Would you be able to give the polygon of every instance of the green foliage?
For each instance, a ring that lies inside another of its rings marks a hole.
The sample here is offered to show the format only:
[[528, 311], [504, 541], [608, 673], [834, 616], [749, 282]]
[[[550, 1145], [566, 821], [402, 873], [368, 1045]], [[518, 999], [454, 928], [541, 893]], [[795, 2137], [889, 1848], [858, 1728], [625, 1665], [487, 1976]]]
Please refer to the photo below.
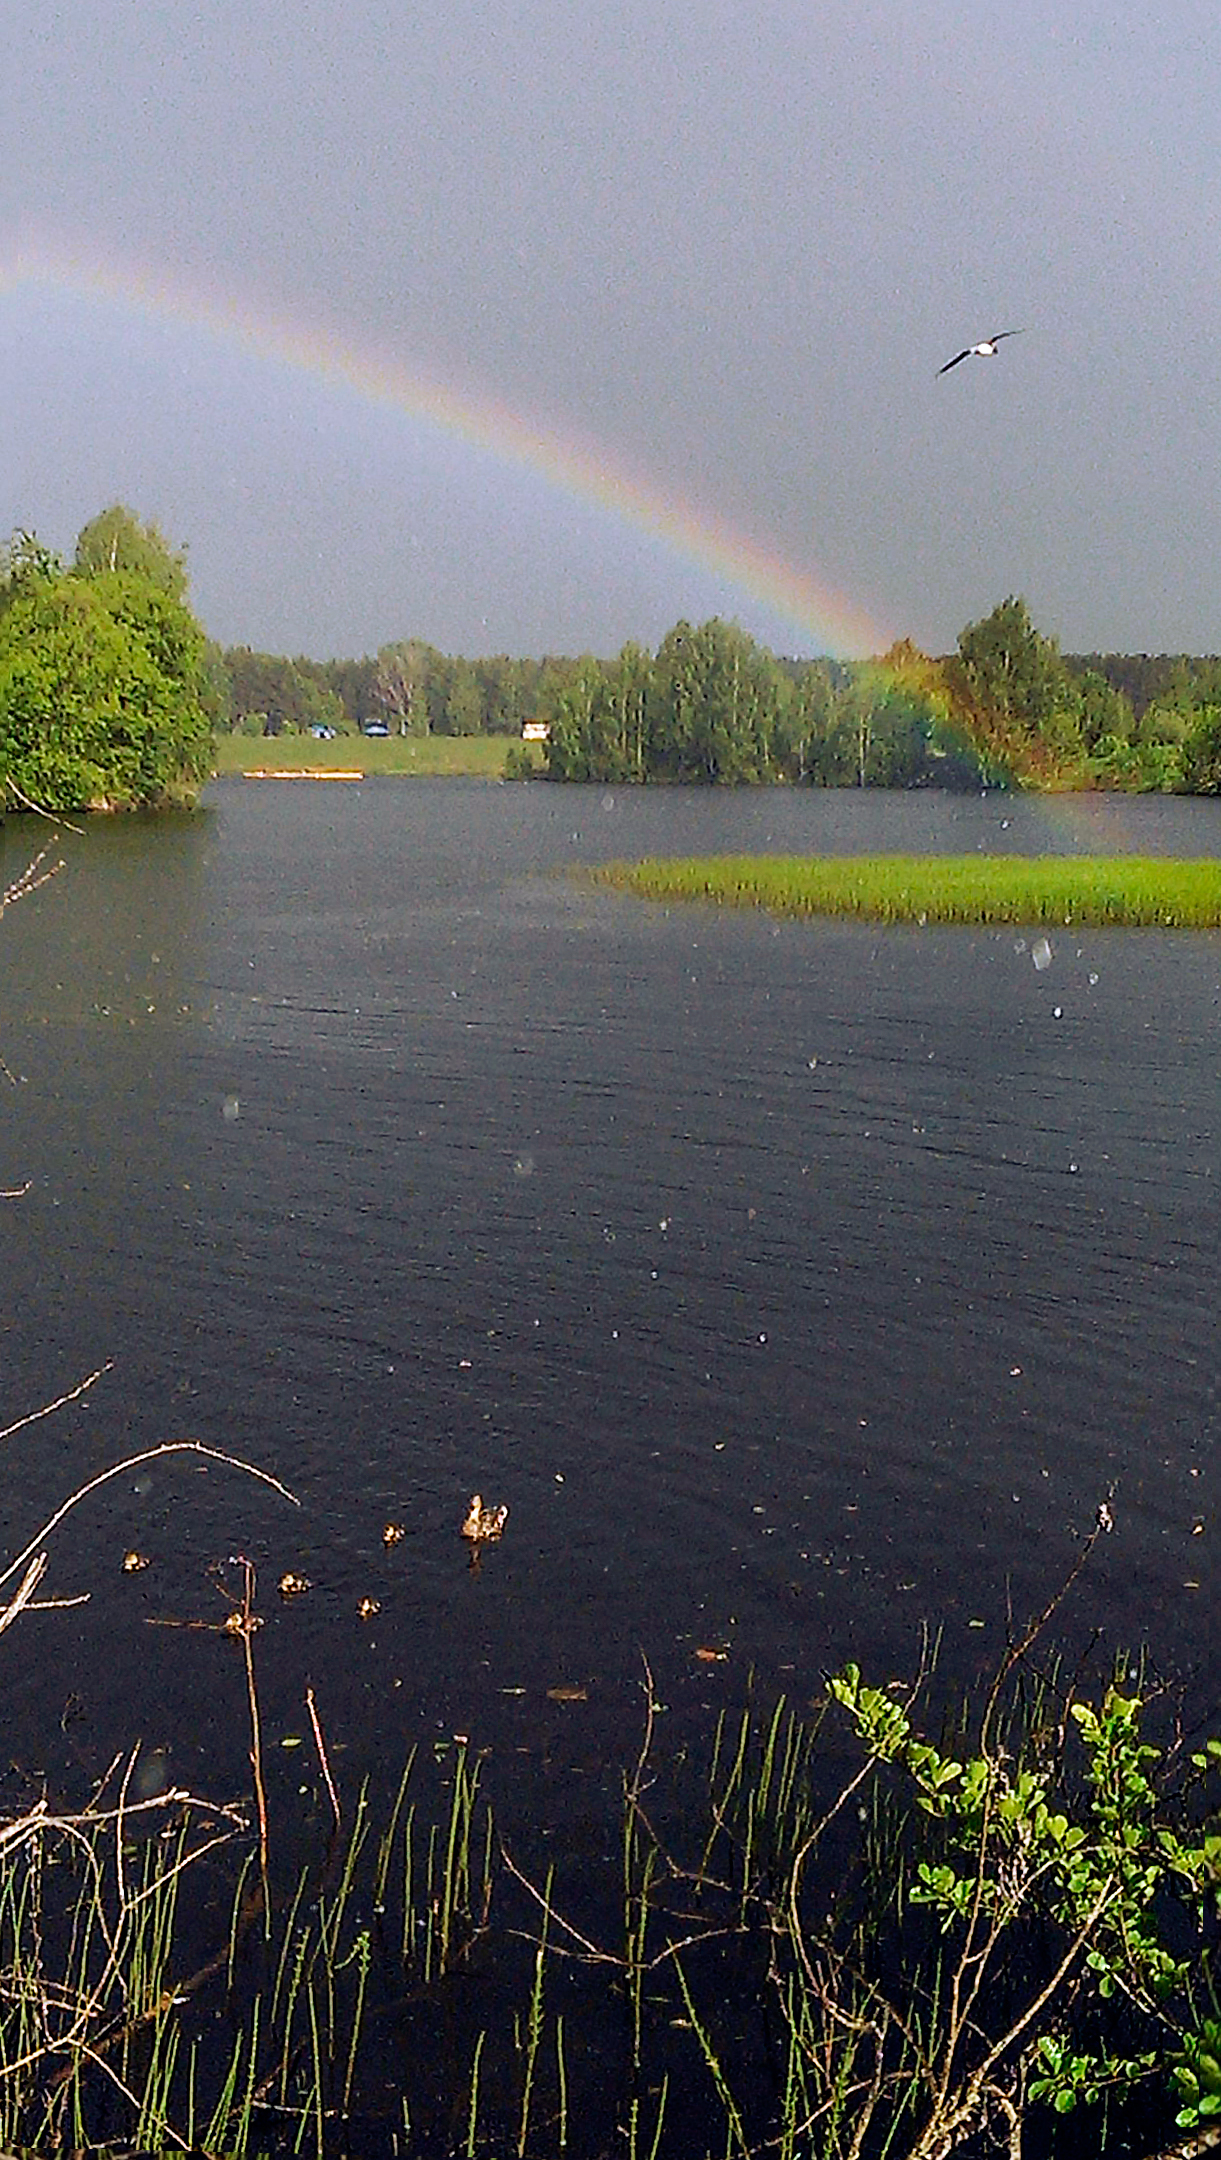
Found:
[[86, 524], [78, 536], [73, 567], [81, 576], [92, 577], [105, 572], [132, 571], [177, 602], [185, 603], [188, 583], [185, 551], [172, 548], [154, 522], [143, 523], [131, 510], [116, 502]]
[[1196, 794], [1221, 795], [1221, 704], [1209, 704], [1200, 708], [1182, 746], [1183, 781], [1188, 790]]
[[374, 686], [374, 695], [379, 715], [395, 734], [426, 735], [430, 728], [428, 685], [430, 665], [439, 657], [419, 640], [409, 640], [383, 647], [378, 653]]
[[949, 680], [975, 740], [1019, 776], [1045, 782], [1071, 780], [1079, 765], [1082, 746], [1081, 694], [1054, 641], [1035, 629], [1025, 600], [1010, 596], [981, 621], [969, 625], [959, 634], [957, 658], [949, 670]]
[[232, 648], [219, 657], [222, 673], [213, 674], [217, 695], [223, 702], [228, 727], [244, 734], [306, 733], [313, 726], [330, 726], [340, 731], [345, 723], [344, 709], [335, 691], [326, 683], [322, 671], [310, 663], [257, 652], [244, 648]]
[[871, 661], [779, 659], [730, 622], [677, 623], [653, 654], [630, 642], [612, 660], [590, 655], [536, 659], [448, 656], [416, 637], [387, 644], [372, 658], [320, 662], [233, 650], [222, 656], [227, 674], [218, 725], [247, 733], [254, 715], [267, 733], [302, 731], [319, 721], [356, 729], [375, 716], [397, 736], [441, 738], [502, 734], [517, 740], [527, 719], [549, 722], [548, 778], [607, 784], [644, 781], [959, 789], [1020, 784], [1162, 790], [1193, 785], [1210, 771], [1206, 737], [1192, 763], [1185, 744], [1213, 675], [1221, 699], [1221, 663], [1094, 657], [1069, 661], [1033, 627], [1025, 601], [1011, 599], [962, 634], [959, 653], [938, 661], [904, 639]]
[[210, 728], [201, 697], [204, 643], [201, 631], [182, 602], [138, 571], [108, 570], [95, 577], [43, 570], [23, 573], [0, 618], [0, 781], [15, 798], [46, 808], [133, 807], [168, 801], [190, 792], [209, 768]]
[[1081, 735], [1086, 746], [1091, 749], [1103, 738], [1124, 742], [1130, 740], [1136, 727], [1132, 704], [1124, 691], [1095, 669], [1089, 668], [1080, 678], [1078, 684]]
[[604, 782], [636, 781], [645, 778], [649, 769], [648, 702], [653, 676], [651, 659], [639, 646], [627, 644], [612, 664], [584, 655], [554, 692], [548, 748], [549, 777]]
[[480, 732], [483, 715], [483, 699], [476, 669], [469, 660], [457, 659], [452, 663], [445, 712], [445, 732], [456, 737], [472, 736]]
[[1172, 2078], [1182, 2105], [1175, 2121], [1180, 2127], [1198, 2128], [1221, 2115], [1221, 2019], [1204, 2017], [1196, 2030], [1185, 2035], [1181, 2052], [1172, 2065]]
[[649, 770], [669, 779], [751, 783], [771, 777], [771, 743], [787, 687], [772, 655], [734, 625], [714, 619], [695, 629], [682, 622], [669, 633], [658, 651], [648, 697]]
[[1085, 773], [1091, 784], [1112, 789], [1136, 792], [1171, 792], [1181, 783], [1184, 770], [1183, 755], [1177, 743], [1103, 735], [1096, 740], [1086, 762]]
[[[828, 1682], [875, 1767], [905, 1773], [925, 1827], [905, 1891], [908, 1906], [930, 1910], [946, 1943], [953, 1983], [944, 2001], [952, 2007], [969, 1996], [977, 2019], [984, 1968], [1008, 1977], [1008, 2032], [979, 2045], [974, 2071], [969, 2030], [948, 2033], [975, 2101], [1012, 2107], [1023, 2088], [1061, 2113], [1135, 2087], [1171, 2064], [1186, 2123], [1221, 2110], [1216, 2028], [1201, 2013], [1207, 1960], [1183, 1955], [1183, 1945], [1221, 1915], [1221, 1838], [1197, 1828], [1199, 1817], [1177, 1799], [1165, 1752], [1142, 1736], [1147, 1700], [1113, 1682], [1098, 1703], [1070, 1699], [1051, 1723], [1020, 1727], [1006, 1745], [996, 1736], [997, 1689], [988, 1699], [976, 1748], [958, 1757], [922, 1738], [893, 1690], [867, 1687], [851, 1664]], [[1047, 1946], [1037, 1978], [1020, 1971], [1033, 1928]], [[1221, 1770], [1221, 1745], [1212, 1740], [1194, 1762], [1201, 1774]], [[1149, 2044], [1134, 2049], [1120, 2037], [1135, 2031]], [[1124, 2019], [1107, 2021], [1105, 2005], [1123, 2005]]]
[[0, 613], [32, 586], [57, 577], [62, 573], [63, 565], [58, 555], [46, 547], [31, 533], [20, 529], [0, 551]]

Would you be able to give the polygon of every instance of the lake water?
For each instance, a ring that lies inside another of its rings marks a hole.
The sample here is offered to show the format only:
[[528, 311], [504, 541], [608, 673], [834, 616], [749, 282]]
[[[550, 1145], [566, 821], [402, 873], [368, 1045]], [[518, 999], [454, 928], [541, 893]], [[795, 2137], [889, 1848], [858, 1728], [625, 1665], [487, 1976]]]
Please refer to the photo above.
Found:
[[[79, 1400], [5, 1440], [0, 1536], [11, 1555], [67, 1492], [123, 1453], [189, 1434], [271, 1470], [299, 1495], [298, 1509], [220, 1467], [164, 1460], [97, 1493], [55, 1535], [50, 1588], [93, 1593], [88, 1607], [25, 1619], [6, 1664], [10, 1754], [60, 1777], [141, 1736], [183, 1782], [246, 1781], [242, 1663], [222, 1636], [146, 1622], [224, 1618], [211, 1564], [242, 1551], [259, 1565], [262, 1690], [269, 1743], [304, 1730], [303, 1689], [313, 1683], [340, 1764], [396, 1771], [408, 1741], [461, 1731], [487, 1747], [497, 1809], [558, 1805], [576, 1775], [613, 1784], [639, 1730], [643, 1654], [677, 1741], [754, 1688], [805, 1701], [849, 1654], [879, 1678], [913, 1667], [922, 1620], [942, 1625], [949, 1670], [970, 1678], [1063, 1577], [1107, 1494], [1114, 1518], [1064, 1621], [1192, 1675], [1195, 1707], [1217, 1716], [1215, 1518], [1220, 937], [1063, 929], [1038, 967], [1029, 933], [894, 929], [661, 907], [586, 888], [562, 872], [612, 856], [721, 849], [1221, 853], [1221, 804], [1162, 800], [613, 791], [384, 780], [357, 786], [215, 784], [199, 816], [61, 834], [62, 874], [5, 918], [0, 939], [0, 1186], [30, 1190], [0, 1204], [0, 1426], [111, 1367]], [[472, 1490], [511, 1509], [504, 1538], [472, 1572], [457, 1530]], [[0, 883], [20, 869], [37, 837], [10, 822], [0, 844]], [[282, 1605], [273, 1586], [288, 1568], [312, 1580], [310, 1595]], [[152, 1564], [125, 1576], [129, 1546]]]

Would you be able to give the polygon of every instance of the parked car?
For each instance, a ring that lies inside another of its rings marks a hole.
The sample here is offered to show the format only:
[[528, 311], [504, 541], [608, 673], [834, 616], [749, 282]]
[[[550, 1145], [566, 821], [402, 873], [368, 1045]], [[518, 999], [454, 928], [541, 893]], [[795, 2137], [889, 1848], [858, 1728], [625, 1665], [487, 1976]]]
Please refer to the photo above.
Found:
[[388, 736], [390, 731], [386, 723], [375, 720], [367, 720], [363, 725], [362, 732], [367, 737], [378, 737], [383, 738]]

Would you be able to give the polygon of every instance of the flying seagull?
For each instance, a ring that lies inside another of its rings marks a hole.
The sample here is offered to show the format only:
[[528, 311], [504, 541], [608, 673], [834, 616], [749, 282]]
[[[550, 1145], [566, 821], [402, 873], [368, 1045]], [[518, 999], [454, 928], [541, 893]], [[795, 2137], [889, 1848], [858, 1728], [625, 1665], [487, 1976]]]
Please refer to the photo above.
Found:
[[938, 370], [938, 374], [944, 374], [964, 360], [970, 356], [995, 357], [1000, 340], [1023, 333], [1019, 330], [994, 333], [992, 336], [964, 349]]

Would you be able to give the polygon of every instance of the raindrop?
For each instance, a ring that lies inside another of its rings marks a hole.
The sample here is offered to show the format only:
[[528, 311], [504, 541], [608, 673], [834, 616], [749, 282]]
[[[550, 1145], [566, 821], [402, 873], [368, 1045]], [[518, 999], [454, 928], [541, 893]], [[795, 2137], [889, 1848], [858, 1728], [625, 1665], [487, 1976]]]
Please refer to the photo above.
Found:
[[1046, 970], [1050, 965], [1053, 957], [1052, 948], [1046, 937], [1041, 937], [1034, 942], [1031, 948], [1031, 955], [1034, 966], [1040, 972]]
[[233, 1093], [224, 1098], [222, 1106], [222, 1114], [225, 1122], [233, 1122], [237, 1120], [240, 1114], [240, 1105], [239, 1098]]
[[1062, 1006], [1058, 1005], [1053, 1008], [1053, 1017], [1060, 1018], [1063, 1014], [1063, 1010]]

